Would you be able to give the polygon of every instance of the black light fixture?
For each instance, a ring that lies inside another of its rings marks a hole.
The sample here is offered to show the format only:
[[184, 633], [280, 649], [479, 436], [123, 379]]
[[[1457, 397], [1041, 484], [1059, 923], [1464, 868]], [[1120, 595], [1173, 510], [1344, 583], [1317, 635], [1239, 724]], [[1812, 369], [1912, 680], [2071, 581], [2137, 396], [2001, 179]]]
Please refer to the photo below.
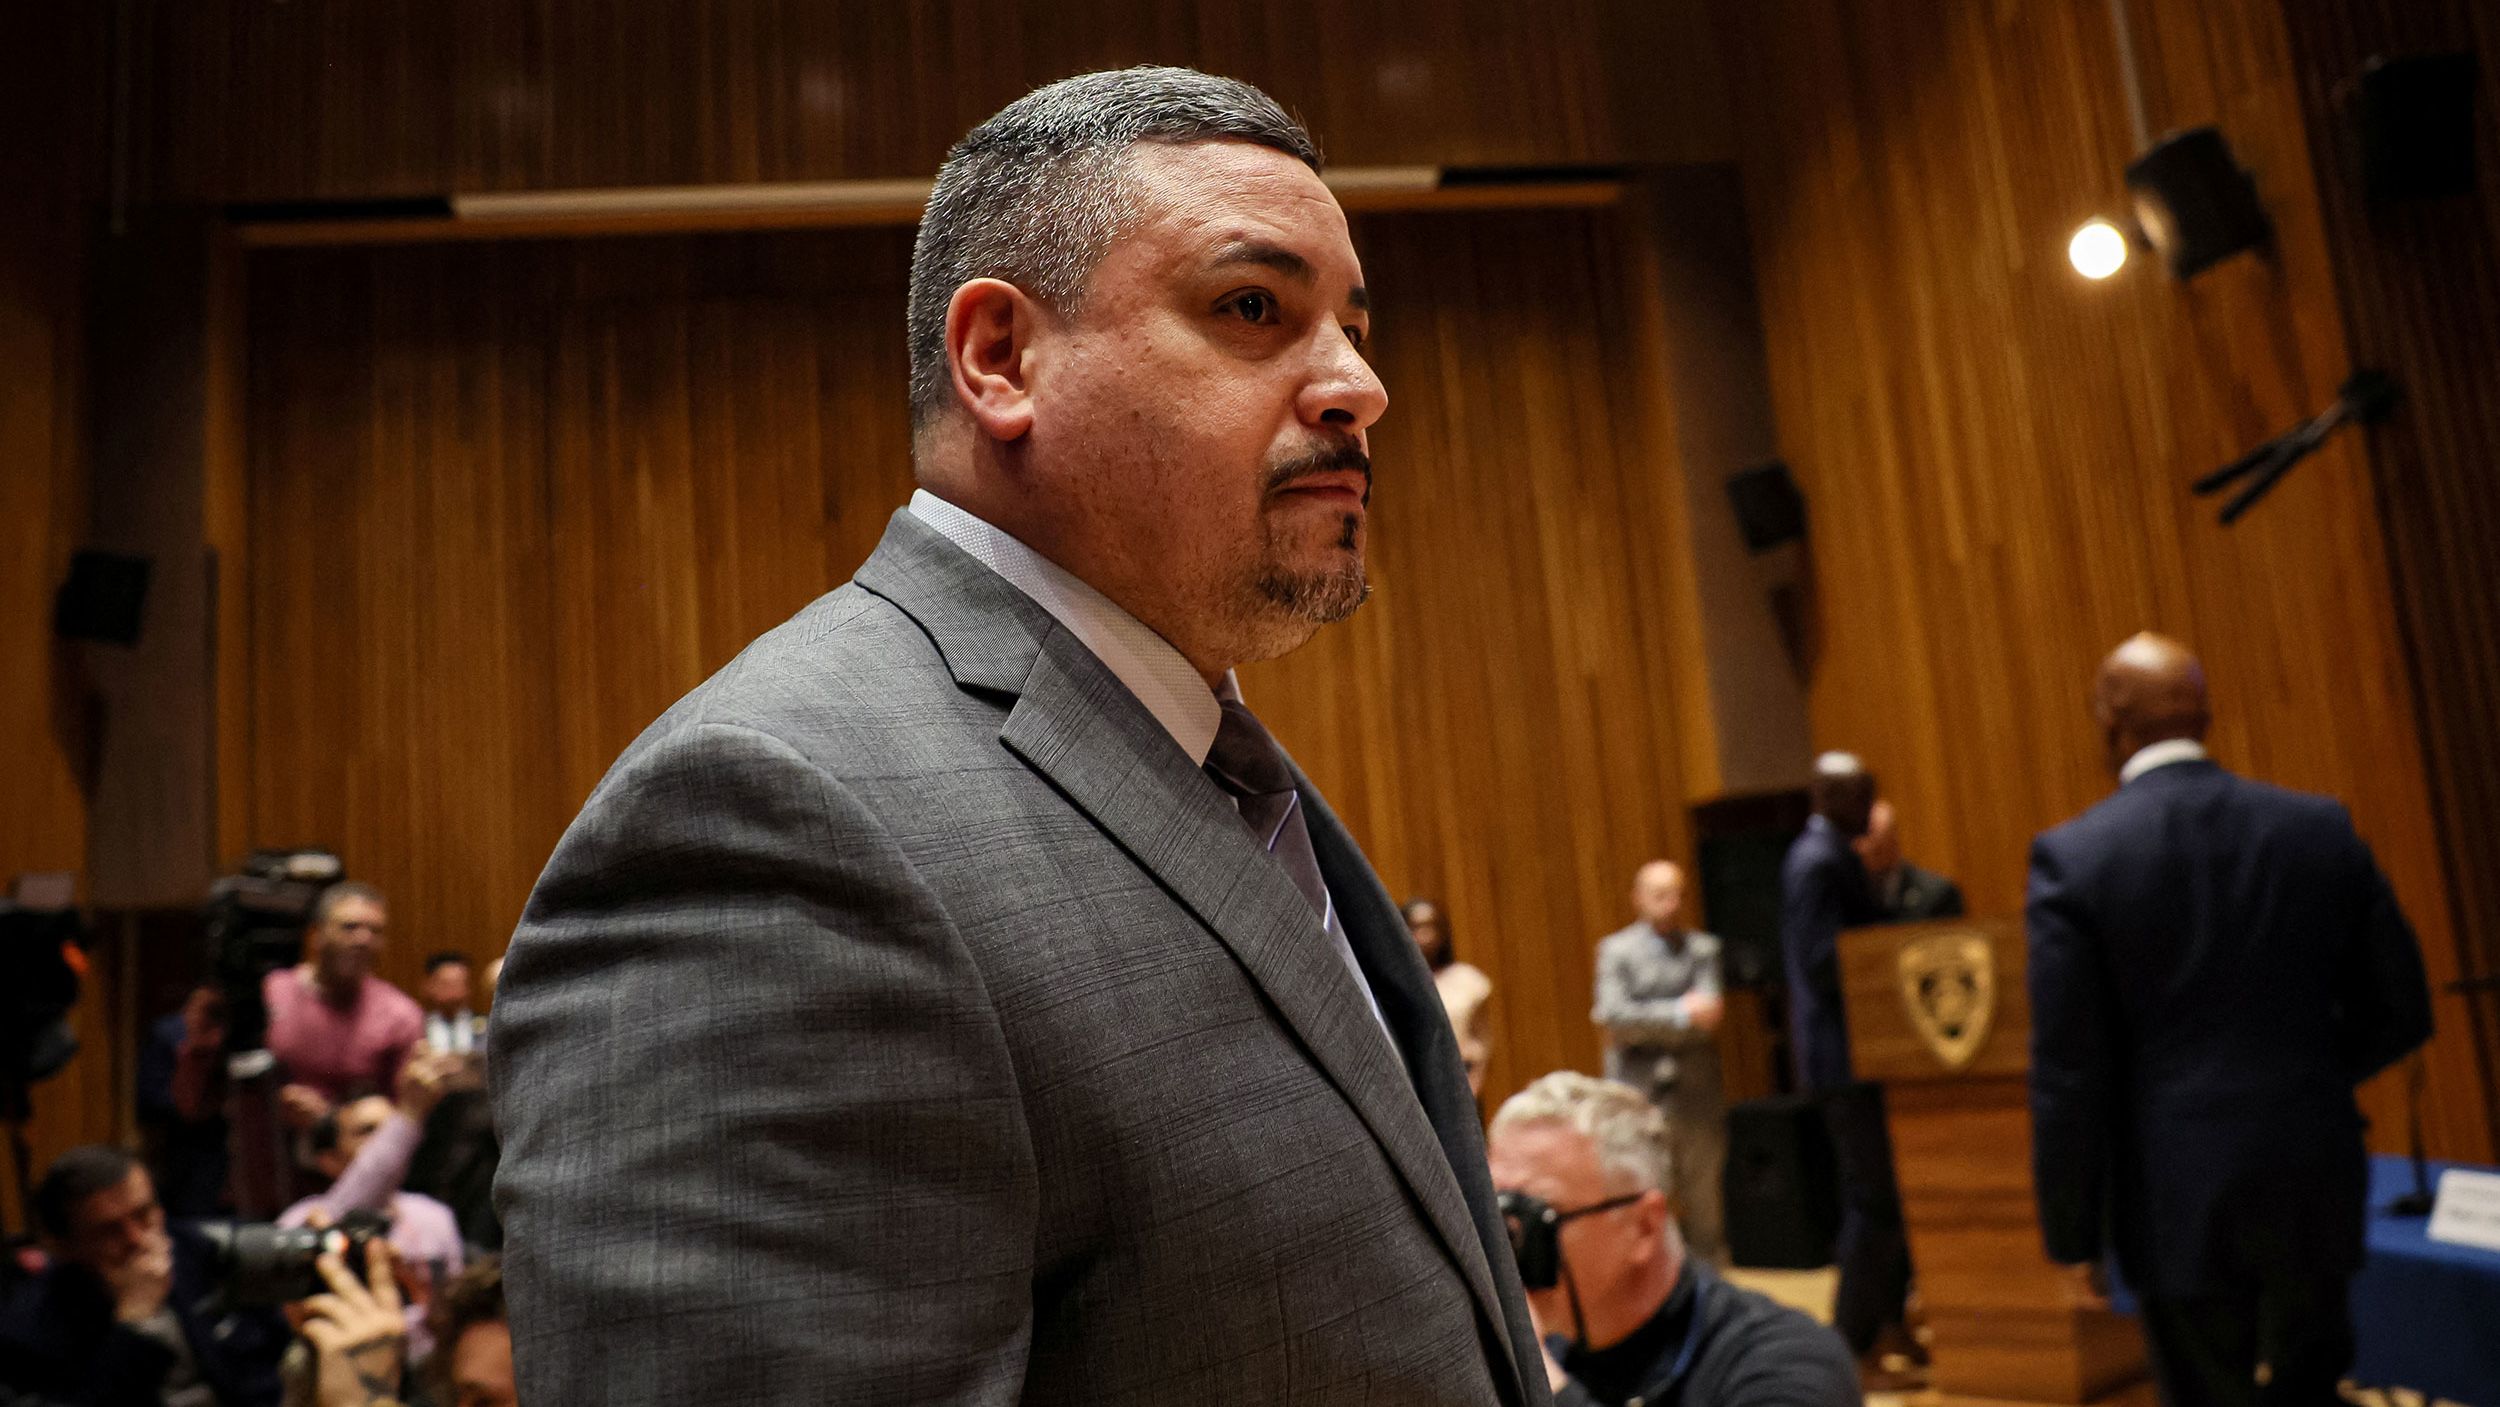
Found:
[[2139, 226], [2148, 242], [2162, 255], [2174, 277], [2186, 280], [2234, 254], [2264, 245], [2271, 238], [2271, 224], [2259, 200], [2252, 176], [2238, 162], [2218, 128], [2200, 126], [2169, 134], [2137, 157], [2124, 171]]

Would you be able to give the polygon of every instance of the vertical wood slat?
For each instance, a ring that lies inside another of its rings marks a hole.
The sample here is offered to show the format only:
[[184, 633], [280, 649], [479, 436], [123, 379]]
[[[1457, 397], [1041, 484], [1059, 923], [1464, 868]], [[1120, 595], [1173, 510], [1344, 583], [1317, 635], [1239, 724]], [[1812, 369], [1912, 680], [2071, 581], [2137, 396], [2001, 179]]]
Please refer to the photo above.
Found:
[[[102, 33], [88, 7], [39, 7], [11, 17], [11, 44], [0, 48], [0, 127], [12, 134], [0, 147], [0, 188], [11, 192], [0, 230], [0, 447], [0, 523], [9, 535], [0, 568], [0, 887], [29, 872], [84, 871], [88, 842], [88, 810], [84, 786], [96, 738], [81, 648], [54, 639], [52, 602], [75, 549], [86, 540], [89, 511], [84, 317], [87, 276], [81, 210], [93, 188], [101, 146]], [[27, 1133], [37, 1169], [68, 1146], [111, 1136], [117, 1107], [109, 1073], [74, 1069], [35, 1087]], [[93, 982], [73, 1019], [84, 1043], [108, 1042], [113, 1029], [109, 987]], [[0, 1224], [23, 1228], [13, 1172], [0, 1171]]]
[[[2177, 285], [2145, 256], [2102, 285], [2078, 278], [2062, 258], [2068, 234], [2088, 216], [2125, 210], [2121, 171], [2132, 152], [2104, 7], [1808, 0], [1768, 7], [1728, 1], [1714, 10], [1729, 39], [1780, 440], [1810, 500], [1822, 628], [1810, 706], [1817, 743], [1864, 752], [1901, 806], [1908, 853], [1960, 876], [1979, 914], [2019, 911], [2027, 837], [2093, 803], [2110, 785], [2083, 699], [2096, 660], [2131, 631], [2160, 628], [2201, 649], [2216, 689], [2215, 751], [2245, 773], [2344, 798], [2396, 884], [2438, 981], [2460, 964], [2369, 465], [2356, 436], [2337, 437], [2237, 527], [2222, 530], [2186, 482], [2326, 405], [2348, 367], [2292, 60], [2275, 0], [2137, 7], [2139, 47], [2156, 130], [2218, 120], [2254, 172], [2278, 226], [2274, 248]], [[2492, 1155], [2491, 1113], [2459, 999], [2441, 998], [2424, 1113], [2434, 1148], [2477, 1159]], [[2402, 1145], [2403, 1090], [2390, 1078], [2364, 1092], [2381, 1147]]]

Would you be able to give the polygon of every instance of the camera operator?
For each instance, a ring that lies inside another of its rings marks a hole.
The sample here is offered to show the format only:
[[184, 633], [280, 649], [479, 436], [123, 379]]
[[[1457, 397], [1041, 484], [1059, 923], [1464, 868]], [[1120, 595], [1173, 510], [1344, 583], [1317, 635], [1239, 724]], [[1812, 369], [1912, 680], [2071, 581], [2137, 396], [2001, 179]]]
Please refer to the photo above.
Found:
[[310, 1133], [315, 1164], [331, 1184], [326, 1192], [296, 1202], [279, 1219], [280, 1226], [329, 1225], [358, 1210], [382, 1213], [390, 1220], [389, 1243], [407, 1273], [409, 1336], [412, 1352], [421, 1359], [432, 1347], [423, 1318], [435, 1282], [459, 1273], [465, 1260], [462, 1240], [453, 1212], [437, 1199], [401, 1189], [428, 1115], [442, 1096], [445, 1076], [460, 1063], [458, 1057], [418, 1055], [402, 1069], [398, 1102], [373, 1095], [350, 1099], [320, 1121]]
[[290, 1127], [307, 1130], [355, 1088], [392, 1089], [402, 1062], [424, 1039], [424, 1012], [410, 996], [372, 974], [377, 955], [387, 936], [388, 920], [385, 898], [373, 886], [342, 881], [324, 890], [308, 916], [304, 962], [268, 975], [262, 989], [268, 1012], [267, 1047], [287, 1073], [279, 1102]]
[[203, 985], [189, 994], [182, 1009], [158, 1020], [150, 1029], [137, 1064], [137, 1114], [150, 1148], [150, 1165], [166, 1214], [178, 1218], [211, 1216], [221, 1210], [229, 1164], [229, 1127], [225, 1112], [227, 1023], [223, 995], [213, 986]]
[[99, 1407], [266, 1407], [279, 1401], [278, 1366], [288, 1339], [287, 1324], [275, 1311], [215, 1307], [215, 1254], [194, 1230], [167, 1222], [149, 1174], [133, 1155], [105, 1144], [72, 1149], [53, 1163], [37, 1186], [30, 1209], [52, 1264], [17, 1288], [0, 1312], [0, 1385], [38, 1401], [71, 1402]]

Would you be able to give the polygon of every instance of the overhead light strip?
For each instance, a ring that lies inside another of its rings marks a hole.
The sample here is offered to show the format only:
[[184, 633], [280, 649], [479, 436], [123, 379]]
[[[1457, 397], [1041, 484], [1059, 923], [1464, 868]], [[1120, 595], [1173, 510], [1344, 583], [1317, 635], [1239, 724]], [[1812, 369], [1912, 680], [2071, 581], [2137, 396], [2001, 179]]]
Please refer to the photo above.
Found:
[[456, 219], [482, 221], [533, 220], [752, 211], [844, 210], [924, 205], [931, 187], [929, 180], [857, 180], [845, 181], [604, 188], [453, 195], [449, 204]]

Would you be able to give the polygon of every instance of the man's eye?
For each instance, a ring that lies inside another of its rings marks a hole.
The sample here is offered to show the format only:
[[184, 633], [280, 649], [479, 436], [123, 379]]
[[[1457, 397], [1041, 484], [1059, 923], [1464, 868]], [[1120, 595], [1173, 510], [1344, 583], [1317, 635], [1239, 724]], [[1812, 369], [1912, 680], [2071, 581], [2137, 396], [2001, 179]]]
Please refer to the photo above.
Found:
[[1248, 322], [1260, 325], [1268, 325], [1277, 321], [1277, 302], [1272, 296], [1263, 292], [1252, 291], [1239, 294], [1227, 302], [1227, 309]]

